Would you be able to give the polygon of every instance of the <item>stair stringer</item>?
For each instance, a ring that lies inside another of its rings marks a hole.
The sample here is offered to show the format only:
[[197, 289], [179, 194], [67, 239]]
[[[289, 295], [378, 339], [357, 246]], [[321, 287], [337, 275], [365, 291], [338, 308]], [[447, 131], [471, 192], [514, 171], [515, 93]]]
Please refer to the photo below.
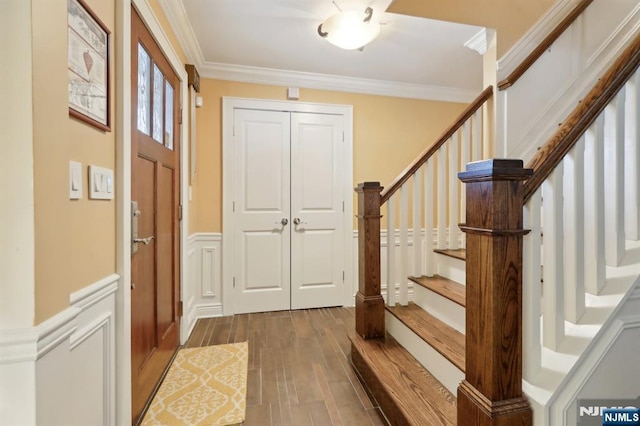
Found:
[[[640, 338], [640, 276], [616, 311], [601, 329], [589, 345], [584, 356], [580, 358], [561, 386], [561, 391], [557, 392], [549, 402], [547, 411], [549, 420], [547, 424], [570, 425], [577, 425], [578, 409], [578, 402], [580, 398], [598, 399], [631, 399], [640, 398], [640, 366], [637, 360]], [[600, 390], [604, 390], [605, 394], [596, 395], [598, 391], [593, 379], [597, 376], [599, 382], [602, 378], [602, 370], [608, 370], [608, 374], [613, 373], [607, 361], [614, 350], [631, 340], [635, 340], [637, 348], [635, 354], [629, 353], [632, 358], [625, 364], [625, 368], [618, 368], [622, 374], [627, 374], [627, 380], [623, 383], [615, 375], [606, 383], [600, 383]], [[622, 390], [622, 394], [611, 395], [613, 381], [617, 390]], [[636, 337], [622, 336], [628, 333]], [[635, 402], [637, 408], [640, 403], [640, 399]]]
[[[627, 254], [622, 266], [617, 268], [607, 267], [607, 285], [598, 296], [587, 295], [591, 305], [577, 326], [566, 321], [565, 326], [567, 332], [566, 341], [556, 353], [543, 347], [542, 359], [543, 366], [535, 384], [523, 380], [523, 391], [530, 401], [534, 412], [534, 426], [575, 426], [577, 422], [577, 402], [579, 398], [605, 399], [610, 394], [612, 387], [630, 386], [635, 390], [623, 399], [632, 399], [640, 396], [640, 366], [637, 362], [637, 352], [631, 352], [624, 363], [618, 362], [613, 365], [638, 366], [634, 375], [624, 374], [622, 379], [614, 378], [611, 383], [595, 385], [590, 381], [601, 370], [601, 366], [611, 352], [620, 345], [623, 331], [635, 333], [636, 341], [640, 343], [640, 241], [627, 241]], [[599, 385], [605, 394], [597, 398], [593, 393]], [[579, 339], [588, 340], [587, 344], [579, 345]], [[605, 318], [599, 325], [594, 318]], [[557, 371], [552, 371], [551, 366]]]

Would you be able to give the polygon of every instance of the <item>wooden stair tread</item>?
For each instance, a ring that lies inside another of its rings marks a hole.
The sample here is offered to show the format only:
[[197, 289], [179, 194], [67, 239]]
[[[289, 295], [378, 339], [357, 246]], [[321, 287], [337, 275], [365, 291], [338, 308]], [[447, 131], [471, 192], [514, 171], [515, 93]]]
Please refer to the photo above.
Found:
[[454, 302], [463, 307], [466, 307], [466, 287], [463, 285], [441, 276], [435, 275], [432, 277], [423, 276], [417, 277], [409, 277], [409, 279], [423, 287], [432, 291]]
[[434, 249], [434, 252], [447, 256], [465, 261], [466, 261], [466, 249], [458, 249], [454, 250], [444, 249]]
[[417, 335], [452, 363], [463, 372], [465, 372], [465, 336], [461, 333], [432, 315], [425, 311], [419, 306], [411, 302], [406, 306], [397, 305], [393, 307], [387, 306], [387, 310], [402, 322]]
[[405, 349], [393, 338], [364, 340], [359, 336], [354, 334], [350, 336], [352, 344], [352, 360], [356, 369], [389, 420], [391, 424], [428, 425], [456, 425], [457, 410], [456, 397], [434, 377]]

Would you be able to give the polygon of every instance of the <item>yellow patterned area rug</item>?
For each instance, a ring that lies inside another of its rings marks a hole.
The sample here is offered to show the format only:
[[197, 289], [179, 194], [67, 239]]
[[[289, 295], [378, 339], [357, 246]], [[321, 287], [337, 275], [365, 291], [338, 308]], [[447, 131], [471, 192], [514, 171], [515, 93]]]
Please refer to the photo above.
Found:
[[248, 354], [248, 342], [194, 348], [186, 348], [180, 349], [163, 382], [155, 395], [141, 425], [161, 425], [165, 426], [192, 425], [226, 425], [242, 423], [245, 419]]

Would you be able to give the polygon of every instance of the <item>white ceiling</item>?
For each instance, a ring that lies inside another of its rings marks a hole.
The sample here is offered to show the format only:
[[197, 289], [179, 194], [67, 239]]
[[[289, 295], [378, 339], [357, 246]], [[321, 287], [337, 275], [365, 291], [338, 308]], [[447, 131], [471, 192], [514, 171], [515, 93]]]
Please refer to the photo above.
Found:
[[[338, 90], [457, 101], [469, 101], [482, 90], [482, 58], [480, 53], [463, 46], [481, 31], [481, 27], [457, 24], [384, 12], [391, 0], [363, 0], [362, 7], [372, 5], [382, 25], [380, 36], [361, 51], [347, 51], [337, 48], [318, 36], [317, 27], [324, 19], [338, 11], [332, 0], [163, 0], [161, 3], [190, 60], [197, 65], [202, 76], [207, 77]], [[350, 5], [346, 1], [335, 0], [343, 8]]]

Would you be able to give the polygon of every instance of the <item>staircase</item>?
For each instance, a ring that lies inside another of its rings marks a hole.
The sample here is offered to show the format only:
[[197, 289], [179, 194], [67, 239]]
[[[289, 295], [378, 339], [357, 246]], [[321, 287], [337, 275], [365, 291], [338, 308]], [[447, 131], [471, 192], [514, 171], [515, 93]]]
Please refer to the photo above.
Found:
[[[356, 331], [352, 338], [352, 361], [356, 370], [381, 407], [390, 424], [433, 425], [477, 424], [540, 425], [573, 424], [554, 412], [554, 403], [567, 396], [585, 359], [611, 325], [612, 319], [632, 291], [640, 284], [640, 74], [640, 36], [636, 37], [524, 169], [518, 160], [489, 160], [466, 165], [481, 158], [483, 115], [494, 88], [488, 87], [444, 134], [384, 191], [378, 182], [359, 184], [359, 289], [356, 299]], [[380, 244], [380, 226], [398, 231], [388, 232], [386, 244]]]

